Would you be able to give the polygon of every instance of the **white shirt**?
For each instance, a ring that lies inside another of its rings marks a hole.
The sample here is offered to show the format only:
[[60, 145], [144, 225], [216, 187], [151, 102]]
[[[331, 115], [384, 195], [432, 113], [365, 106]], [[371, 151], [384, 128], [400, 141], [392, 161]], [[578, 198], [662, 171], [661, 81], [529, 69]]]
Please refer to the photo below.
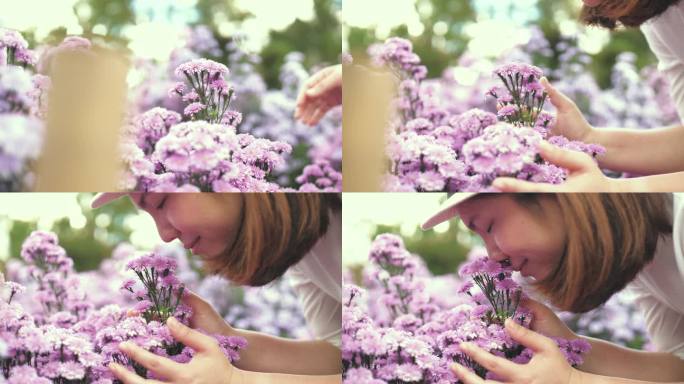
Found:
[[670, 84], [671, 95], [676, 107], [681, 121], [684, 121], [684, 1], [680, 1], [679, 3], [672, 6], [661, 15], [650, 20], [643, 24], [641, 28], [652, 50], [659, 60], [658, 69], [664, 73]]
[[673, 235], [661, 239], [657, 246], [653, 261], [640, 272], [634, 281], [629, 284], [628, 288], [636, 294], [636, 302], [644, 316], [648, 332], [654, 344], [659, 351], [673, 353], [684, 360], [684, 194], [674, 194], [673, 203]]
[[303, 258], [299, 263], [289, 269], [287, 273], [294, 290], [302, 305], [307, 324], [316, 338], [327, 341], [338, 347], [341, 345], [342, 284], [341, 247], [342, 243], [341, 218], [341, 212], [330, 215], [330, 223], [326, 233]]

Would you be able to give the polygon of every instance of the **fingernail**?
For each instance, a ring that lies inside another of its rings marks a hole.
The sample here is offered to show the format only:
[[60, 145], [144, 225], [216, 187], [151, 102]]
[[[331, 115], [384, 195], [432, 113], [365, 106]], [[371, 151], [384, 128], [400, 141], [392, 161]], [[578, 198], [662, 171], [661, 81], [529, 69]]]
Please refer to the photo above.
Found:
[[466, 342], [462, 342], [464, 343], [460, 343], [460, 348], [464, 350], [468, 350], [471, 349], [471, 344]]
[[552, 148], [551, 144], [546, 141], [541, 140], [537, 145], [537, 148], [541, 150], [548, 150], [552, 149]]
[[118, 346], [120, 350], [129, 350], [131, 346], [131, 343], [127, 341], [120, 343]]
[[117, 371], [120, 370], [120, 366], [116, 363], [110, 363], [108, 366], [109, 369], [113, 371]]
[[167, 325], [171, 327], [177, 327], [179, 326], [179, 322], [173, 317], [169, 317], [167, 320]]
[[518, 326], [519, 326], [513, 319], [509, 318], [508, 317], [505, 321], [505, 326], [511, 328], [515, 328]]

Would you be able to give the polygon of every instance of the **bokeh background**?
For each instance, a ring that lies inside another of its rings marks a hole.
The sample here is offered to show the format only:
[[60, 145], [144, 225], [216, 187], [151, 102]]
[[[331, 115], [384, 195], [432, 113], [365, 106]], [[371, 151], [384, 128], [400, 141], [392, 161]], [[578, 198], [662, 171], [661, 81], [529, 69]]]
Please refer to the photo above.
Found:
[[[422, 59], [429, 71], [428, 77], [438, 77], [450, 66], [457, 64], [460, 56], [467, 51], [473, 56], [492, 58], [500, 56], [515, 46], [527, 44], [533, 36], [532, 29], [541, 31], [553, 48], [566, 38], [574, 38], [580, 50], [592, 56], [592, 62], [588, 67], [603, 88], [610, 86], [611, 69], [616, 62], [619, 53], [628, 51], [636, 54], [636, 67], [641, 68], [655, 62], [655, 58], [649, 49], [645, 39], [639, 29], [621, 30], [611, 33], [602, 29], [584, 27], [577, 22], [582, 2], [578, 0], [465, 0], [461, 1], [439, 0], [379, 0], [369, 3], [362, 0], [345, 0], [343, 11], [344, 26], [343, 48], [351, 52], [362, 52], [370, 45], [393, 36], [408, 38], [414, 43], [414, 50]], [[563, 52], [559, 49], [546, 63], [552, 67], [558, 64], [559, 57]]]
[[3, 0], [3, 11], [0, 17], [0, 26], [20, 31], [32, 46], [42, 43], [59, 43], [66, 35], [81, 35], [90, 39], [99, 38], [128, 47], [136, 57], [166, 60], [172, 50], [183, 44], [182, 38], [185, 28], [200, 25], [208, 27], [220, 43], [221, 54], [227, 54], [225, 45], [230, 40], [237, 37], [243, 50], [260, 55], [262, 59], [259, 69], [271, 87], [278, 85], [278, 70], [289, 52], [302, 52], [307, 67], [326, 62], [333, 63], [338, 61], [340, 50], [339, 14], [341, 7], [341, 0], [290, 0], [285, 7], [280, 7], [274, 12], [273, 3], [267, 0], [36, 0], [19, 1]]
[[[95, 48], [115, 52], [125, 67], [112, 76], [115, 71], [100, 70], [97, 75], [115, 83], [104, 87], [115, 100], [125, 99], [125, 105], [119, 106], [107, 99], [94, 98], [74, 101], [83, 108], [53, 107], [61, 103], [51, 103], [53, 113], [41, 113], [60, 123], [39, 124], [33, 145], [30, 154], [14, 160], [24, 166], [25, 171], [0, 172], [0, 190], [17, 191], [80, 191], [130, 189], [117, 167], [121, 157], [113, 146], [114, 140], [105, 140], [103, 135], [91, 138], [74, 128], [86, 125], [81, 129], [88, 133], [92, 124], [75, 124], [78, 116], [94, 109], [78, 103], [87, 101], [114, 113], [109, 119], [96, 115], [102, 121], [97, 128], [116, 138], [122, 126], [132, 122], [138, 116], [157, 106], [181, 112], [185, 106], [178, 98], [170, 97], [168, 91], [176, 82], [174, 71], [178, 65], [197, 58], [205, 58], [225, 64], [231, 70], [227, 82], [235, 89], [236, 97], [230, 107], [242, 113], [242, 121], [237, 127], [238, 132], [269, 140], [285, 142], [292, 147], [292, 152], [268, 177], [271, 182], [296, 189], [301, 182], [296, 181], [306, 165], [326, 160], [340, 173], [342, 152], [341, 107], [334, 108], [314, 128], [294, 120], [296, 99], [306, 80], [320, 69], [339, 63], [341, 51], [341, 0], [293, 0], [276, 7], [270, 0], [31, 0], [19, 2], [1, 0], [0, 28], [18, 31], [27, 41], [33, 54], [39, 58], [67, 37], [76, 36], [87, 38]], [[61, 175], [74, 164], [58, 167], [66, 159], [64, 152], [90, 159], [81, 161], [81, 171], [66, 183]], [[75, 140], [57, 145], [57, 138], [69, 137], [63, 132], [72, 133], [85, 143], [60, 153]], [[18, 147], [19, 138], [10, 136], [0, 141], [0, 149]], [[111, 155], [94, 157], [82, 148], [105, 147]], [[23, 69], [23, 78], [44, 71], [40, 65]], [[77, 77], [63, 82], [72, 85], [82, 79]], [[103, 163], [101, 167], [91, 166], [97, 160]], [[17, 132], [28, 129], [16, 126]]]

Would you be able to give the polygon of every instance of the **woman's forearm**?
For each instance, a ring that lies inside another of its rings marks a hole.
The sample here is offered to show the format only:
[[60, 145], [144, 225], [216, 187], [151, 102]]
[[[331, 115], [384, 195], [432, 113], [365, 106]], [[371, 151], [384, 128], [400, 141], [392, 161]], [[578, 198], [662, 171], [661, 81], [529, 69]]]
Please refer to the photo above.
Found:
[[606, 148], [606, 154], [599, 158], [599, 165], [603, 168], [623, 172], [646, 175], [669, 173], [684, 171], [684, 153], [681, 149], [681, 145], [684, 141], [684, 125], [652, 129], [611, 129], [605, 128], [595, 129], [586, 137], [587, 142], [599, 144]]
[[340, 384], [342, 380], [341, 374], [336, 375], [314, 376], [293, 375], [287, 374], [271, 373], [253, 372], [234, 369], [230, 382], [230, 384]]
[[[579, 378], [578, 384], [663, 384], [663, 382], [646, 381], [640, 380], [635, 380], [617, 377], [610, 377], [591, 374], [585, 374]], [[664, 384], [684, 384], [683, 380], [678, 382], [670, 382]]]
[[248, 371], [297, 375], [334, 375], [342, 372], [341, 359], [341, 352], [339, 348], [325, 341], [310, 341], [286, 339], [251, 331], [233, 329], [229, 335], [234, 336], [241, 336], [248, 340], [248, 346], [240, 352], [240, 360], [233, 363], [237, 368]]
[[[593, 379], [602, 379], [597, 376], [606, 376], [610, 378], [621, 378], [635, 380], [645, 380], [645, 382], [679, 382], [684, 381], [684, 360], [680, 359], [672, 354], [667, 353], [639, 351], [619, 346], [606, 341], [586, 337], [582, 337], [592, 345], [591, 351], [585, 356], [584, 363], [578, 368], [585, 372], [596, 375]], [[632, 381], [595, 381], [599, 383], [632, 383]], [[591, 380], [586, 383], [595, 383]]]
[[616, 187], [615, 190], [619, 192], [667, 192], [684, 190], [684, 172], [678, 172], [676, 173], [671, 173], [632, 178], [613, 179], [612, 181]]

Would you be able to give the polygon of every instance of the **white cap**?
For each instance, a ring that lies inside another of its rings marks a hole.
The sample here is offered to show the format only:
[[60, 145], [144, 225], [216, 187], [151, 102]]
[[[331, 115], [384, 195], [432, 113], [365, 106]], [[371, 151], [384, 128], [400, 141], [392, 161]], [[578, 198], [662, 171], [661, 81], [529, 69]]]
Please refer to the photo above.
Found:
[[441, 223], [450, 219], [456, 215], [455, 211], [458, 205], [476, 195], [478, 193], [456, 193], [448, 198], [421, 226], [422, 230], [427, 230]]
[[112, 191], [108, 193], [98, 193], [92, 201], [90, 206], [95, 209], [107, 204], [114, 200], [118, 199], [124, 196], [128, 195], [128, 193], [122, 192], [113, 193]]

